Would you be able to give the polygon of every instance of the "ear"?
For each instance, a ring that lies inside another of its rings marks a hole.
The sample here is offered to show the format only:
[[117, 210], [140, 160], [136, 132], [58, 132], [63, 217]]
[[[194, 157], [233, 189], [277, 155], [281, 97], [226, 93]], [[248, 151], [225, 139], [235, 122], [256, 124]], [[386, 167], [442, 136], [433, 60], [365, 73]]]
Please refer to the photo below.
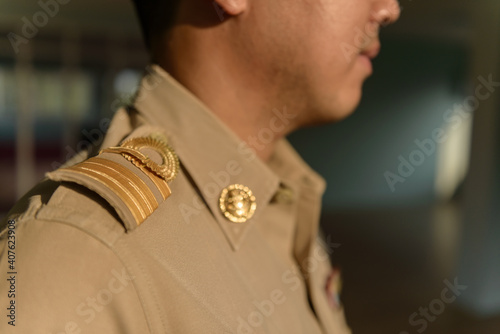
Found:
[[238, 15], [242, 13], [246, 10], [248, 4], [248, 0], [215, 0], [214, 2], [220, 7], [228, 14], [234, 16]]

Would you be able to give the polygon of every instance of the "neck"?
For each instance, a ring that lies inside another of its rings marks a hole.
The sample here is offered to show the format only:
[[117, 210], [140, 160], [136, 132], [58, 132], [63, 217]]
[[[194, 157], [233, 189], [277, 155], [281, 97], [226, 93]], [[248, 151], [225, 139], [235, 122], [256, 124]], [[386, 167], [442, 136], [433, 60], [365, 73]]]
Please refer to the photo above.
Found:
[[258, 73], [243, 57], [239, 57], [233, 51], [239, 47], [231, 43], [224, 43], [214, 28], [201, 30], [187, 25], [180, 25], [175, 27], [163, 41], [159, 43], [160, 49], [153, 50], [153, 54], [162, 55], [154, 60], [194, 94], [224, 123], [252, 148], [261, 160], [267, 161], [273, 153], [277, 141], [295, 129], [297, 120], [292, 110], [278, 98], [277, 84], [272, 85], [262, 73]]

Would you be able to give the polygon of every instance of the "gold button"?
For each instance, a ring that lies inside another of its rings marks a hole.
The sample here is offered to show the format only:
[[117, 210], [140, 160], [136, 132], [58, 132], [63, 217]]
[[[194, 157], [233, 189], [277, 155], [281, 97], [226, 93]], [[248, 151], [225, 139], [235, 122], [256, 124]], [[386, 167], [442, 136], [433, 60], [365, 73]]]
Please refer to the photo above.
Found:
[[220, 209], [224, 216], [229, 220], [236, 223], [243, 223], [252, 217], [256, 209], [256, 201], [254, 196], [249, 188], [240, 184], [235, 184], [227, 187], [222, 190], [219, 202]]

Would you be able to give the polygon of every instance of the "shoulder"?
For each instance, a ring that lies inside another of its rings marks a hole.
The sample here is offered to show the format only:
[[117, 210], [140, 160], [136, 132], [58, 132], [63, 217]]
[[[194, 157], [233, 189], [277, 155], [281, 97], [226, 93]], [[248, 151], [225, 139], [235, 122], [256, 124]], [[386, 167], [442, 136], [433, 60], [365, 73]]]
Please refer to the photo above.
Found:
[[[179, 170], [179, 162], [175, 151], [169, 146], [167, 137], [158, 129], [148, 125], [142, 125], [113, 140], [105, 140], [106, 147], [100, 149], [99, 153], [91, 157], [79, 157], [56, 170], [46, 174], [46, 178], [21, 199], [6, 217], [10, 219], [15, 219], [21, 222], [27, 220], [38, 220], [48, 222], [57, 222], [74, 226], [101, 239], [109, 244], [121, 234], [133, 231], [145, 221], [171, 194], [169, 183], [175, 179]], [[4, 231], [7, 220], [0, 225]]]
[[144, 222], [171, 193], [168, 183], [176, 177], [179, 167], [179, 163], [175, 152], [168, 146], [166, 138], [162, 136], [160, 132], [149, 132], [141, 135], [132, 134], [118, 145], [102, 149], [98, 155], [71, 166], [66, 167], [47, 174], [48, 179], [56, 182], [77, 184], [99, 195], [107, 204], [111, 206], [126, 230], [131, 231]]

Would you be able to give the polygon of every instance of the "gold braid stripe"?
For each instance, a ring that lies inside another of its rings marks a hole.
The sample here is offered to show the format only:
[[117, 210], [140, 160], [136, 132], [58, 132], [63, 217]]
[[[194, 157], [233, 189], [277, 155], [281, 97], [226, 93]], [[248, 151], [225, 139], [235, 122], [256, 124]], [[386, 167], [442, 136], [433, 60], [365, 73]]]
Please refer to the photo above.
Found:
[[136, 195], [139, 195], [142, 200], [142, 203], [148, 208], [147, 217], [159, 206], [153, 194], [149, 188], [142, 179], [125, 167], [113, 161], [95, 157], [84, 162], [84, 164], [88, 164], [95, 165], [96, 168], [101, 168], [106, 169], [110, 172], [106, 173], [118, 178], [121, 183], [132, 186], [136, 193]]
[[164, 200], [170, 196], [171, 192], [167, 182], [168, 180], [149, 170], [146, 166], [143, 161], [136, 158], [131, 154], [131, 152], [136, 155], [140, 154], [141, 155], [143, 154], [134, 149], [116, 147], [104, 149], [100, 152], [107, 153], [120, 154], [138, 168], [145, 174], [149, 177], [151, 181], [155, 184], [158, 190], [161, 194]]
[[129, 209], [137, 223], [138, 224], [145, 219], [145, 213], [140, 207], [135, 198], [120, 184], [115, 181], [117, 180], [110, 180], [108, 176], [104, 176], [99, 173], [95, 172], [91, 170], [83, 169], [78, 168], [78, 166], [73, 166], [66, 169], [67, 170], [76, 173], [84, 175], [93, 179], [101, 183], [106, 186], [110, 189], [121, 198]]
[[135, 174], [123, 166], [112, 161], [96, 157], [66, 169], [74, 172], [88, 176], [106, 186], [118, 195], [125, 203], [134, 217], [138, 225], [142, 223], [158, 206], [156, 199], [145, 183]]

